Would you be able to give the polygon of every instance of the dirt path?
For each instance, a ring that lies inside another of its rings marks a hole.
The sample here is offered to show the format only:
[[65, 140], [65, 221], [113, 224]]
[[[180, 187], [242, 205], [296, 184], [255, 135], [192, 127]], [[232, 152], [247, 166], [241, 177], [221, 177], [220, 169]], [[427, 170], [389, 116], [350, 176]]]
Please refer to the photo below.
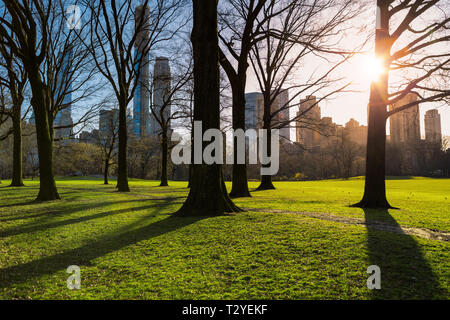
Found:
[[295, 211], [287, 211], [274, 209], [254, 208], [244, 208], [245, 210], [257, 212], [279, 213], [288, 214], [297, 214], [319, 219], [353, 225], [359, 225], [378, 230], [392, 232], [400, 234], [415, 235], [427, 239], [443, 241], [450, 241], [450, 233], [441, 231], [436, 231], [423, 228], [419, 228], [396, 226], [382, 221], [376, 220], [366, 221], [363, 219], [338, 216], [326, 213], [299, 212]]

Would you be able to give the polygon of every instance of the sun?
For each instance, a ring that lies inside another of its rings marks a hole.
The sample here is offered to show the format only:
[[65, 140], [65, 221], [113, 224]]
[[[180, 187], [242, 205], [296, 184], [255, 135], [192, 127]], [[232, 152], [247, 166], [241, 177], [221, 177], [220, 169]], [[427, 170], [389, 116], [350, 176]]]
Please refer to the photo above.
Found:
[[370, 79], [371, 81], [375, 81], [379, 80], [380, 76], [385, 73], [385, 68], [382, 59], [374, 57], [375, 56], [367, 56], [365, 60], [364, 65], [367, 75]]
[[351, 79], [352, 83], [358, 83], [365, 86], [370, 86], [371, 83], [379, 81], [382, 75], [386, 74], [386, 68], [383, 59], [377, 57], [373, 54], [362, 54], [357, 56], [346, 66], [345, 73], [347, 78]]

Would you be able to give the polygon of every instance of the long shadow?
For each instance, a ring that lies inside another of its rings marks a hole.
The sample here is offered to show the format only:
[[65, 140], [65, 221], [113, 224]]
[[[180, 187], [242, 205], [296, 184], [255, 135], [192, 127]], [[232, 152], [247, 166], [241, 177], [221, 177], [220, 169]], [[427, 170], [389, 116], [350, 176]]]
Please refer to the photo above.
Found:
[[[1, 217], [13, 217], [18, 219], [23, 218], [25, 219], [30, 217], [39, 216], [46, 216], [44, 215], [52, 216], [58, 211], [62, 211], [58, 213], [69, 214], [86, 209], [91, 209], [99, 207], [102, 207], [106, 205], [113, 205], [119, 203], [142, 201], [143, 200], [124, 200], [114, 201], [112, 200], [94, 203], [78, 204], [74, 207], [70, 209], [67, 208], [67, 203], [58, 201], [51, 211], [33, 215], [29, 215], [27, 214], [18, 216], [17, 213], [14, 213], [6, 215], [2, 214]], [[0, 208], [9, 207], [28, 205], [34, 204], [38, 204], [40, 203], [33, 200], [28, 202], [20, 203], [15, 203], [3, 206], [0, 206]], [[31, 208], [31, 210], [21, 210], [26, 212], [29, 211], [35, 211], [35, 208]], [[71, 201], [77, 201], [75, 200], [68, 200]], [[5, 220], [0, 220], [1, 221]]]
[[10, 197], [2, 198], [9, 201], [12, 200], [19, 200], [19, 199], [23, 200], [26, 197], [33, 198], [37, 197], [33, 194], [30, 194], [26, 195], [22, 195], [15, 197]]
[[[371, 291], [373, 299], [434, 299], [442, 297], [443, 292], [438, 281], [415, 239], [409, 235], [377, 230], [367, 227], [368, 243], [368, 252], [370, 264], [379, 266], [381, 271], [381, 289], [374, 289]], [[400, 226], [387, 210], [364, 209], [365, 217], [366, 221], [380, 220], [381, 215], [384, 221], [401, 230]]]
[[253, 192], [261, 192], [266, 191], [277, 190], [275, 189], [271, 189], [263, 190], [256, 188], [252, 188], [248, 191]]
[[21, 187], [17, 187], [11, 186], [8, 184], [9, 185], [0, 186], [0, 193], [2, 192], [6, 192], [15, 189], [21, 190], [28, 189], [33, 189], [36, 187], [34, 186], [30, 186], [26, 185]]
[[[169, 217], [136, 230], [128, 231], [115, 236], [107, 236], [99, 240], [77, 248], [37, 260], [1, 269], [0, 270], [0, 288], [12, 287], [16, 284], [25, 282], [36, 277], [48, 274], [52, 274], [60, 270], [64, 270], [71, 265], [77, 265], [81, 267], [91, 265], [91, 260], [121, 249], [127, 246], [135, 244], [141, 241], [150, 239], [178, 229], [194, 223], [202, 219], [194, 217], [190, 218], [169, 216]], [[66, 278], [60, 280], [64, 282]]]
[[[30, 200], [28, 201], [22, 202], [9, 204], [7, 205], [0, 205], [0, 208], [6, 208], [18, 206], [30, 205], [38, 203], [34, 200]], [[24, 197], [20, 198], [23, 199], [23, 198]], [[8, 200], [10, 200], [9, 198]]]
[[[121, 203], [143, 202], [148, 201], [172, 201], [178, 199], [182, 199], [186, 198], [181, 196], [179, 197], [150, 198], [145, 198], [129, 200], [111, 200], [102, 202], [94, 203], [87, 203], [83, 205], [78, 204], [69, 209], [66, 207], [67, 203], [60, 202], [57, 204], [61, 204], [61, 207], [56, 206], [51, 212], [45, 212], [36, 214], [28, 215], [22, 215], [18, 216], [17, 213], [6, 215], [1, 215], [2, 218], [9, 217], [13, 218], [0, 219], [0, 222], [5, 221], [25, 219], [37, 217], [41, 216], [45, 216], [52, 217], [56, 215], [68, 215], [80, 211], [87, 209], [92, 209], [109, 205], [115, 205]], [[26, 204], [37, 204], [34, 202], [27, 202], [23, 203], [17, 203], [5, 206], [6, 207], [18, 206]], [[76, 200], [71, 199], [68, 201], [72, 201], [76, 202]]]
[[166, 202], [158, 204], [153, 204], [145, 206], [127, 208], [116, 210], [111, 210], [87, 216], [85, 216], [49, 223], [28, 225], [10, 229], [8, 230], [0, 231], [0, 238], [12, 236], [25, 233], [30, 233], [68, 225], [87, 221], [106, 217], [123, 213], [136, 211], [140, 211], [153, 208], [164, 207], [172, 204], [175, 199], [173, 199]]
[[[37, 192], [36, 194], [32, 193], [34, 194], [28, 194], [15, 197], [8, 197], [4, 199], [9, 201], [16, 200], [22, 200], [25, 198], [31, 198], [30, 202], [34, 202], [35, 198], [36, 200]], [[66, 199], [68, 194], [77, 194], [78, 196], [79, 192], [66, 192], [60, 193], [63, 195], [64, 199]], [[8, 205], [4, 205], [0, 206], [1, 207], [12, 206], [19, 205], [16, 203], [15, 203]]]

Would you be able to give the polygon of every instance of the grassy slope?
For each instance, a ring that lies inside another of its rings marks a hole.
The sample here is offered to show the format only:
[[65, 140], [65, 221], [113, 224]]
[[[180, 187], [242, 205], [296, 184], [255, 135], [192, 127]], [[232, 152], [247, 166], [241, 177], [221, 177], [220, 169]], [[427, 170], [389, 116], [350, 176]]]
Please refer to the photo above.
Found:
[[[99, 180], [78, 180], [62, 179], [57, 182], [63, 200], [40, 204], [31, 203], [37, 192], [37, 182], [26, 181], [27, 187], [20, 190], [0, 187], [0, 298], [31, 298], [166, 299], [211, 298], [250, 299], [255, 298], [282, 299], [351, 298], [360, 299], [383, 298], [449, 298], [450, 260], [450, 244], [310, 218], [305, 216], [252, 212], [206, 219], [174, 218], [170, 216], [182, 203], [187, 191], [184, 183], [171, 183], [172, 187], [160, 189], [154, 181], [131, 181], [131, 194], [117, 194], [112, 186], [103, 186]], [[450, 180], [418, 179], [390, 180], [388, 184], [390, 204], [403, 208], [386, 213], [347, 208], [348, 204], [360, 200], [363, 180], [307, 182], [279, 182], [276, 191], [254, 192], [252, 199], [241, 199], [236, 201], [240, 206], [331, 213], [355, 217], [386, 220], [390, 223], [444, 230], [450, 230], [449, 204]], [[380, 265], [382, 273], [382, 290], [373, 291], [366, 289], [366, 268], [372, 264]], [[66, 268], [73, 264], [81, 266], [82, 289], [71, 291], [66, 288]]]

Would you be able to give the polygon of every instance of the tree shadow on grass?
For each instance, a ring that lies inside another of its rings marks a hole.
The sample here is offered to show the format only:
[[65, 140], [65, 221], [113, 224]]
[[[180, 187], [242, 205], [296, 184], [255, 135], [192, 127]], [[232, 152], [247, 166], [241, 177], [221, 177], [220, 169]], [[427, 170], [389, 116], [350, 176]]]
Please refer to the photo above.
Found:
[[[173, 203], [176, 198], [169, 198], [166, 202], [158, 204], [153, 204], [144, 206], [136, 207], [130, 207], [122, 209], [116, 210], [111, 210], [91, 215], [68, 219], [65, 220], [42, 224], [38, 223], [29, 224], [24, 226], [17, 227], [7, 230], [0, 231], [0, 238], [12, 236], [25, 233], [30, 233], [68, 225], [106, 217], [109, 216], [120, 214], [128, 212], [139, 211], [155, 208], [162, 208], [169, 205]], [[48, 216], [52, 215], [55, 216], [70, 214], [71, 213], [66, 211], [79, 211], [83, 210], [78, 207], [73, 210], [68, 210], [63, 212], [57, 213], [44, 213]], [[87, 206], [90, 210], [93, 206]], [[145, 202], [140, 200], [139, 202]], [[128, 203], [133, 201], [127, 201]]]
[[[77, 265], [81, 267], [91, 265], [91, 260], [95, 259], [107, 254], [137, 243], [146, 240], [171, 232], [202, 220], [202, 217], [181, 217], [169, 216], [169, 217], [150, 224], [135, 230], [128, 231], [115, 235], [110, 235], [81, 247], [29, 262], [1, 269], [0, 270], [0, 288], [7, 288], [40, 276], [52, 274], [60, 270], [64, 270], [71, 265]], [[65, 282], [65, 279], [60, 280]]]
[[11, 187], [9, 183], [5, 185], [1, 185], [0, 183], [0, 193], [5, 192], [7, 192], [13, 190], [28, 190], [37, 188], [35, 187], [37, 186], [33, 186], [25, 185], [20, 187], [12, 186]]
[[[396, 233], [377, 230], [367, 227], [368, 243], [368, 252], [370, 264], [379, 266], [381, 271], [381, 289], [374, 289], [371, 291], [373, 299], [436, 299], [442, 296], [443, 292], [435, 275], [431, 267], [426, 260], [417, 242], [412, 236], [402, 233]], [[389, 214], [388, 210], [374, 209], [364, 209], [366, 222], [377, 220], [382, 216], [384, 221], [397, 228], [401, 232], [401, 228], [394, 218]]]
[[278, 190], [276, 189], [265, 189], [251, 188], [249, 191], [253, 193], [254, 192], [258, 192], [269, 191]]
[[[17, 213], [6, 215], [0, 214], [1, 217], [0, 222], [25, 219], [37, 217], [44, 216], [52, 217], [60, 215], [67, 215], [75, 212], [80, 211], [87, 209], [92, 209], [109, 205], [116, 205], [120, 203], [131, 203], [135, 202], [156, 201], [172, 201], [178, 199], [183, 199], [186, 197], [181, 196], [177, 197], [151, 198], [144, 198], [136, 199], [128, 200], [130, 199], [122, 200], [112, 200], [101, 202], [92, 203], [88, 202], [84, 205], [78, 204], [72, 208], [68, 209], [67, 207], [68, 203], [64, 202], [56, 201], [57, 205], [50, 212], [48, 211], [40, 213], [28, 215], [29, 214], [21, 215], [17, 215]], [[17, 206], [37, 204], [42, 203], [40, 202], [29, 201], [31, 202], [18, 203], [2, 206], [0, 208], [12, 207]], [[77, 199], [70, 199], [67, 201], [73, 202], [77, 202]], [[31, 211], [35, 212], [35, 208], [31, 208]], [[10, 218], [2, 219], [6, 217], [12, 217]]]
[[[30, 201], [26, 201], [17, 203], [16, 202], [11, 204], [4, 205], [0, 205], [0, 209], [3, 208], [7, 208], [11, 207], [20, 206], [30, 205], [38, 203], [36, 200], [28, 200]], [[20, 198], [23, 199], [23, 198], [24, 197]], [[10, 200], [9, 198], [8, 200]]]
[[[26, 198], [30, 198], [29, 202], [21, 203], [14, 203], [6, 205], [0, 205], [0, 208], [5, 207], [10, 207], [19, 205], [30, 204], [40, 203], [35, 201], [37, 194], [38, 193], [28, 193], [30, 194], [25, 194], [15, 197], [7, 197], [3, 199], [7, 201], [22, 200]], [[65, 197], [62, 199], [67, 199], [65, 196], [69, 194], [79, 194], [79, 192], [62, 192], [64, 193], [60, 193]]]
[[[30, 208], [30, 210], [21, 210], [21, 216], [16, 212], [9, 214], [1, 214], [1, 218], [8, 217], [13, 217], [12, 221], [13, 220], [27, 219], [28, 218], [43, 216], [53, 216], [56, 214], [70, 214], [77, 211], [81, 211], [87, 209], [93, 209], [98, 207], [102, 207], [108, 205], [112, 205], [120, 203], [142, 201], [144, 201], [140, 199], [134, 200], [120, 200], [116, 201], [110, 200], [101, 202], [81, 204], [78, 202], [76, 208], [70, 209], [67, 208], [68, 203], [57, 200], [53, 204], [56, 204], [51, 211], [48, 211], [36, 214], [28, 215], [30, 214], [22, 214], [28, 212], [26, 211], [36, 212], [36, 208]], [[45, 202], [36, 202], [33, 200], [25, 202], [17, 203], [13, 203], [8, 205], [0, 206], [0, 208], [3, 208], [19, 206], [40, 204]], [[8, 221], [9, 219], [4, 220], [0, 220], [0, 221]], [[47, 202], [45, 203], [52, 204], [51, 202]], [[68, 200], [72, 201], [76, 202], [76, 200]], [[44, 210], [48, 210], [47, 206]]]

